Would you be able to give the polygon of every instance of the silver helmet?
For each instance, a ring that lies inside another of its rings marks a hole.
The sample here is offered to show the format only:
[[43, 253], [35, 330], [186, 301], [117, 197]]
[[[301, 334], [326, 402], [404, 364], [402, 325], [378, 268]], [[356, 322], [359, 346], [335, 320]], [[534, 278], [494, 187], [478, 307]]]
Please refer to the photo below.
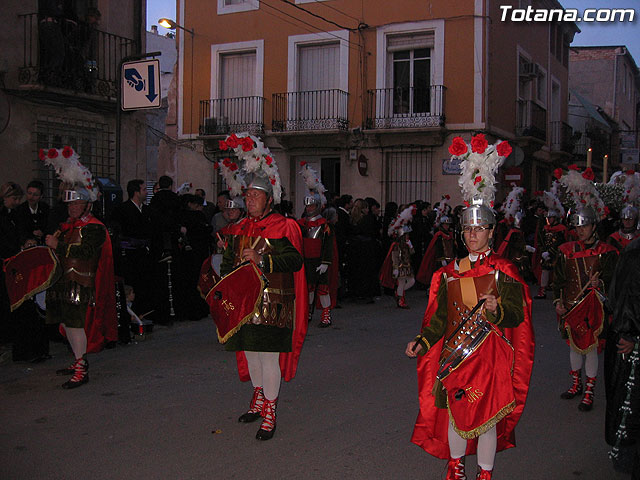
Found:
[[85, 201], [90, 202], [94, 201], [90, 192], [84, 187], [76, 186], [75, 188], [68, 190], [64, 190], [64, 195], [63, 202], [67, 203], [77, 201]]
[[562, 216], [559, 211], [559, 210], [552, 208], [551, 208], [547, 211], [546, 216], [548, 218], [554, 217], [560, 219]]
[[468, 226], [495, 225], [496, 223], [496, 219], [495, 214], [492, 209], [482, 204], [475, 204], [465, 208], [462, 212], [462, 218], [461, 223], [463, 227]]
[[637, 208], [631, 205], [626, 205], [622, 210], [620, 214], [620, 219], [623, 220], [627, 219], [636, 220], [638, 217], [638, 213], [639, 213]]
[[515, 228], [520, 228], [523, 220], [524, 218], [524, 214], [521, 210], [517, 212], [516, 212], [514, 216], [513, 224]]
[[572, 212], [569, 213], [569, 223], [574, 227], [590, 225], [597, 224], [599, 220], [598, 216], [596, 212], [593, 207], [587, 205], [579, 208]]
[[261, 190], [267, 193], [268, 196], [273, 197], [273, 187], [270, 180], [267, 176], [259, 175], [255, 173], [247, 174], [246, 183], [246, 189], [254, 189]]
[[227, 200], [225, 207], [227, 209], [237, 209], [244, 210], [246, 209], [245, 204], [243, 198], [238, 196], [239, 197], [234, 197], [231, 199]]
[[451, 225], [453, 223], [453, 219], [450, 217], [446, 215], [443, 215], [440, 220], [440, 224], [447, 224]]
[[304, 204], [305, 206], [314, 205], [320, 206], [322, 202], [321, 197], [318, 193], [313, 193], [306, 196], [305, 196], [304, 200]]

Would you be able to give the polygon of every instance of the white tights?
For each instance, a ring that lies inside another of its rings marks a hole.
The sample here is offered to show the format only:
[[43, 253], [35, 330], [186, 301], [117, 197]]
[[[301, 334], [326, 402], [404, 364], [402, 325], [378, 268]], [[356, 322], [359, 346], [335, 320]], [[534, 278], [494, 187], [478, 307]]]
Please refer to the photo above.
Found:
[[595, 348], [591, 351], [585, 355], [579, 353], [570, 348], [570, 363], [572, 371], [578, 370], [582, 368], [582, 366], [584, 357], [585, 370], [586, 376], [591, 378], [597, 377], [598, 369], [598, 357], [597, 348]]
[[406, 290], [410, 289], [415, 283], [415, 281], [414, 277], [399, 277], [397, 286], [396, 291], [397, 296], [402, 296]]
[[86, 354], [87, 348], [87, 339], [86, 334], [84, 328], [75, 328], [67, 327], [63, 324], [62, 324], [71, 347], [73, 352], [76, 359], [80, 359]]
[[[491, 471], [493, 469], [497, 444], [497, 438], [496, 427], [494, 427], [478, 437], [478, 451], [477, 449], [478, 464], [482, 469]], [[454, 429], [451, 423], [449, 423], [448, 430], [448, 438], [450, 454], [451, 458], [460, 458], [465, 455], [467, 444], [467, 440], [461, 437], [457, 433]]]
[[[323, 295], [319, 295], [319, 297], [320, 303], [323, 309], [325, 308], [329, 308], [331, 304], [330, 296], [327, 294]], [[314, 298], [314, 292], [309, 292], [309, 305], [313, 304]]]
[[272, 401], [278, 398], [281, 379], [281, 372], [279, 364], [279, 352], [261, 352], [245, 351], [251, 380], [254, 387], [262, 387], [265, 398]]

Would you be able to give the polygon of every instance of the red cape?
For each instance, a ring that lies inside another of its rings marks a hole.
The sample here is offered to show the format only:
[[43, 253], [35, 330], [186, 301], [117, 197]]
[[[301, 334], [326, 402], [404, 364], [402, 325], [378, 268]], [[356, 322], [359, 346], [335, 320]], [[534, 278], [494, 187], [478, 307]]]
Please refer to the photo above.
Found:
[[[432, 278], [429, 294], [429, 302], [423, 320], [423, 326], [428, 325], [437, 308], [437, 294], [443, 273], [456, 278], [482, 276], [497, 268], [522, 284], [525, 304], [524, 320], [517, 328], [505, 328], [504, 333], [514, 347], [514, 368], [512, 380], [516, 401], [516, 407], [512, 412], [497, 424], [497, 452], [515, 446], [515, 434], [514, 429], [522, 413], [526, 400], [533, 363], [535, 344], [531, 318], [531, 299], [528, 287], [519, 274], [516, 267], [509, 261], [493, 254], [485, 262], [462, 274], [455, 271], [453, 262], [437, 271]], [[449, 417], [448, 410], [435, 407], [435, 398], [431, 393], [436, 377], [443, 340], [441, 339], [423, 356], [419, 356], [417, 366], [420, 409], [411, 440], [432, 455], [444, 459], [449, 458], [448, 433]], [[475, 454], [477, 447], [477, 438], [468, 442], [466, 455]]]
[[[289, 381], [295, 377], [299, 358], [306, 334], [308, 325], [308, 296], [304, 264], [300, 270], [294, 273], [294, 281], [296, 294], [294, 328], [292, 338], [292, 352], [280, 353], [279, 363], [284, 380]], [[287, 237], [302, 256], [302, 238], [300, 229], [296, 221], [276, 213], [272, 213], [257, 222], [247, 218], [240, 222], [234, 232], [252, 237], [260, 236], [264, 238], [275, 239]], [[236, 352], [239, 376], [241, 381], [249, 381], [250, 379], [246, 357], [243, 351]]]
[[504, 258], [504, 254], [509, 244], [512, 235], [517, 232], [522, 233], [523, 232], [519, 229], [514, 227], [512, 227], [504, 238], [500, 244], [499, 248], [497, 249], [496, 254]]
[[391, 289], [395, 289], [397, 284], [397, 279], [393, 277], [393, 266], [392, 253], [394, 248], [398, 242], [394, 240], [390, 247], [383, 263], [380, 271], [379, 276], [380, 285], [385, 288]]
[[[103, 223], [92, 216], [83, 224], [97, 224], [105, 228], [105, 240], [102, 246], [95, 279], [95, 305], [88, 307], [86, 316], [85, 329], [87, 337], [87, 353], [95, 353], [101, 351], [107, 343], [118, 341], [118, 328], [116, 308], [114, 270], [113, 266], [112, 247], [109, 234]], [[63, 233], [65, 228], [66, 223], [61, 226]]]
[[436, 243], [438, 238], [443, 237], [443, 241], [448, 240], [453, 241], [453, 234], [446, 235], [443, 231], [438, 231], [431, 240], [428, 246], [416, 276], [416, 280], [424, 285], [428, 285], [431, 278], [435, 270], [435, 261]]

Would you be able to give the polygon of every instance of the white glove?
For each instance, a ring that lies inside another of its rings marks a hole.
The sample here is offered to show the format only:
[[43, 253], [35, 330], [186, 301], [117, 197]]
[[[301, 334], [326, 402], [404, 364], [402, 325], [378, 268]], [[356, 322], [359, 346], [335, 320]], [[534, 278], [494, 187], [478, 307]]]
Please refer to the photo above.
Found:
[[399, 270], [397, 269], [393, 269], [393, 273], [392, 271], [393, 277], [398, 277], [399, 273]]
[[407, 240], [407, 244], [409, 247], [409, 248], [413, 250], [414, 247], [413, 246], [411, 241], [409, 240]]
[[545, 251], [545, 252], [541, 253], [543, 254], [541, 255], [544, 260], [549, 260], [551, 256], [550, 253]]
[[321, 264], [316, 268], [316, 272], [317, 272], [322, 275], [323, 274], [328, 270], [328, 265], [326, 264]]
[[534, 253], [536, 250], [536, 248], [529, 245], [526, 245], [525, 247], [526, 251], [530, 253]]
[[444, 268], [445, 265], [446, 267], [448, 263], [447, 262], [444, 258], [442, 261], [441, 259], [441, 263]]

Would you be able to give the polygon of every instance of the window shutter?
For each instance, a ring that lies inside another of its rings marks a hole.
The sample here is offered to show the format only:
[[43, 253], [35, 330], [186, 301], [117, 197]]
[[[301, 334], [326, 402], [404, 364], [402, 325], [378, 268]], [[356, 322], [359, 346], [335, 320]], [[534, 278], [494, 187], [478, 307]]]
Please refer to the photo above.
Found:
[[425, 48], [434, 48], [434, 32], [430, 31], [431, 32], [417, 32], [412, 34], [394, 35], [387, 36], [387, 51], [392, 52]]

